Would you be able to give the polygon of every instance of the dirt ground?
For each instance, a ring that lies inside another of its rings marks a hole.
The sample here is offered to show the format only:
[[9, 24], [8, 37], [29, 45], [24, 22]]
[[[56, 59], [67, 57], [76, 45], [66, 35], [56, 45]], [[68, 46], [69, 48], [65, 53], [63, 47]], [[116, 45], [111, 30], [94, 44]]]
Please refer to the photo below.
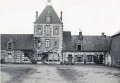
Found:
[[1, 67], [1, 83], [120, 83], [120, 69], [116, 68], [102, 66], [88, 65], [41, 65], [23, 64], [2, 64]]

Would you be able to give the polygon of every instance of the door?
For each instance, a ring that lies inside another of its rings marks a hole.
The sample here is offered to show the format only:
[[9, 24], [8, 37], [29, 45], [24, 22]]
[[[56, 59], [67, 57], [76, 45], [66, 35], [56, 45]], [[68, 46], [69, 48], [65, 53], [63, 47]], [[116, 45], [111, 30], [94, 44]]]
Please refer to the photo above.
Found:
[[69, 54], [68, 57], [68, 64], [72, 64], [72, 60], [73, 58], [71, 54]]

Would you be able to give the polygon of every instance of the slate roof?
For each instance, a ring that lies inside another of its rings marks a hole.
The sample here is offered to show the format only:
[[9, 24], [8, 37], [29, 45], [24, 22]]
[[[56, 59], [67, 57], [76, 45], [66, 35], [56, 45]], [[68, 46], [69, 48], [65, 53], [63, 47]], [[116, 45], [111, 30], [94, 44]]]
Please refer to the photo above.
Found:
[[79, 44], [82, 45], [82, 51], [97, 52], [104, 52], [109, 50], [110, 41], [110, 37], [106, 36], [106, 38], [105, 38], [102, 36], [84, 36], [83, 34], [83, 40], [80, 40], [80, 39], [79, 35], [71, 35], [71, 32], [63, 32], [63, 51], [77, 51], [76, 46], [77, 45]]
[[1, 34], [1, 48], [2, 50], [6, 50], [7, 48], [7, 44], [11, 39], [13, 42], [13, 49], [18, 49], [22, 50], [20, 49], [25, 50], [29, 50], [33, 49], [33, 34]]
[[40, 15], [34, 23], [37, 24], [37, 23], [40, 24], [46, 24], [46, 16], [48, 16], [48, 15], [52, 17], [52, 20], [50, 24], [62, 24], [62, 23], [55, 11], [51, 5], [47, 5], [44, 9]]

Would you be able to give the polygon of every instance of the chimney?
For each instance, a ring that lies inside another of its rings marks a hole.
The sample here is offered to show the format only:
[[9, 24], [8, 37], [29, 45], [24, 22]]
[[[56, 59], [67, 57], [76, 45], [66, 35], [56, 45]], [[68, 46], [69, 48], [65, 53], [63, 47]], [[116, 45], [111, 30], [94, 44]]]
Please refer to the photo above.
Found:
[[38, 17], [38, 11], [36, 11], [36, 21]]
[[62, 14], [63, 12], [61, 10], [60, 15], [60, 19], [62, 22]]
[[82, 31], [79, 27], [79, 36], [82, 36]]
[[102, 37], [104, 37], [105, 39], [106, 36], [104, 32], [102, 32]]
[[83, 40], [82, 30], [79, 28], [79, 39], [82, 40]]

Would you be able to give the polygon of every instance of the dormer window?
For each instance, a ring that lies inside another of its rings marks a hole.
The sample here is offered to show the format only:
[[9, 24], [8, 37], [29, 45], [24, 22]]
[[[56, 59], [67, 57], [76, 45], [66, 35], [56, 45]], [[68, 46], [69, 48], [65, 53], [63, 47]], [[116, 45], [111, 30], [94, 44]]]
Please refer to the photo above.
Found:
[[52, 17], [50, 16], [46, 16], [46, 23], [49, 23], [47, 24], [51, 23], [52, 19]]
[[13, 49], [13, 43], [12, 42], [8, 42], [7, 45], [7, 49]]
[[77, 50], [80, 51], [82, 50], [82, 45], [77, 45]]

